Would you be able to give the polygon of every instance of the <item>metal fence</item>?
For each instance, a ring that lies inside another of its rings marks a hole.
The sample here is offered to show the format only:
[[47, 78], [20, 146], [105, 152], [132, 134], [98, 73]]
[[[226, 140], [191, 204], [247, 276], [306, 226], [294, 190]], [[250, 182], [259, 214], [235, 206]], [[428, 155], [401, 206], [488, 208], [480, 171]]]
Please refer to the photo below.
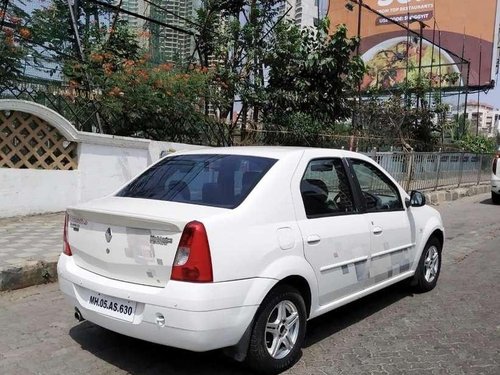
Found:
[[4, 81], [0, 82], [0, 99], [18, 99], [36, 102], [54, 110], [71, 122], [77, 130], [94, 131], [99, 128], [97, 118], [100, 108], [100, 104], [95, 93], [89, 93], [88, 91], [73, 88], [68, 85], [58, 81], [46, 82], [48, 81], [25, 81], [17, 80], [15, 81]]
[[98, 132], [102, 131], [107, 134], [138, 137], [182, 143], [202, 144], [212, 146], [222, 146], [231, 144], [232, 140], [228, 127], [209, 116], [189, 118], [184, 118], [181, 122], [174, 119], [153, 114], [147, 117], [150, 125], [148, 133], [140, 129], [135, 132], [133, 126], [125, 126], [127, 119], [117, 112], [108, 111], [101, 102], [102, 92], [98, 89], [91, 90], [77, 89], [61, 82], [31, 81], [0, 81], [0, 99], [16, 99], [32, 101], [43, 105], [54, 110], [71, 122], [76, 129], [91, 132]]
[[488, 181], [491, 176], [491, 168], [493, 156], [491, 154], [455, 153], [447, 153], [435, 152], [431, 153], [423, 152], [418, 153], [388, 152], [377, 152], [365, 153], [372, 158], [391, 174], [407, 191], [414, 190], [435, 190], [442, 187], [459, 187], [463, 185], [470, 185]]

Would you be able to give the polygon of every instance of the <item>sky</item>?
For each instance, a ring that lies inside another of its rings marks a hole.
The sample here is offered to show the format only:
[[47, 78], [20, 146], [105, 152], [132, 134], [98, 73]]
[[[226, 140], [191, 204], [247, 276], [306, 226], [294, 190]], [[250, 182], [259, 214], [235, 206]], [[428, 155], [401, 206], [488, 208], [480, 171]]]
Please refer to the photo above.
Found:
[[488, 94], [481, 94], [480, 99], [481, 102], [484, 102], [489, 104], [493, 106], [498, 109], [500, 109], [500, 82], [497, 82], [497, 83], [496, 87], [488, 92]]

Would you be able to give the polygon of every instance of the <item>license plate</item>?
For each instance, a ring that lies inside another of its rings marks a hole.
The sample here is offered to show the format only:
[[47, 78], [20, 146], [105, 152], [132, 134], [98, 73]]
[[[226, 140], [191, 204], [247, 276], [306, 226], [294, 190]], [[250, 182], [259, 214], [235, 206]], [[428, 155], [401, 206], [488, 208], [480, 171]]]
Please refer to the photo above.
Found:
[[88, 307], [89, 309], [100, 313], [104, 315], [110, 316], [118, 319], [127, 321], [132, 322], [135, 316], [136, 302], [126, 300], [118, 298], [95, 292], [90, 292], [87, 299]]

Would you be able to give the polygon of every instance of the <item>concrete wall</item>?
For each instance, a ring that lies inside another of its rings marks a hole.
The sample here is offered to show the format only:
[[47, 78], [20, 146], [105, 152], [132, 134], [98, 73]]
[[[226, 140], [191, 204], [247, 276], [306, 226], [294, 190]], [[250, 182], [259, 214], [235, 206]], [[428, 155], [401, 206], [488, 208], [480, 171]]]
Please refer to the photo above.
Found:
[[79, 171], [40, 170], [32, 169], [20, 169], [0, 168], [0, 217], [6, 217], [39, 213], [60, 211], [78, 202]]
[[[162, 153], [164, 154], [182, 150], [197, 149], [203, 146], [128, 138], [124, 137], [113, 137], [102, 144], [88, 143], [97, 139], [102, 140], [102, 135], [92, 133], [92, 137], [87, 139], [86, 143], [81, 143], [79, 149], [79, 164], [78, 168], [79, 174], [79, 202], [85, 202], [112, 193], [141, 172], [148, 166], [157, 161]], [[123, 144], [123, 140], [128, 140], [127, 144]], [[138, 142], [134, 147], [134, 142]]]
[[79, 151], [80, 151], [78, 168], [79, 174], [79, 201], [83, 202], [106, 195], [111, 193], [149, 165], [148, 150], [140, 149], [136, 149], [129, 147], [118, 147], [81, 143]]
[[78, 169], [68, 171], [52, 170], [0, 168], [0, 217], [5, 217], [62, 211], [71, 205], [107, 195], [113, 192], [160, 158], [160, 154], [189, 149], [195, 149], [203, 146], [153, 141], [145, 139], [112, 136], [78, 131], [64, 118], [47, 108], [34, 103], [10, 100], [0, 100], [0, 110], [15, 110], [31, 113], [43, 119], [58, 129], [61, 134], [71, 141], [78, 143]]

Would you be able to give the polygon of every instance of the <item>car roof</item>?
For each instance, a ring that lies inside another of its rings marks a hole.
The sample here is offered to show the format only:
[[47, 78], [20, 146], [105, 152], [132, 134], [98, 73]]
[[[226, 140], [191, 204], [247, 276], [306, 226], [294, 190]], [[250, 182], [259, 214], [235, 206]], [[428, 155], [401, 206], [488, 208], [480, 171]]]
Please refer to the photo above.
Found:
[[364, 159], [368, 158], [361, 154], [354, 152], [338, 149], [317, 148], [309, 147], [277, 146], [233, 146], [231, 147], [209, 147], [186, 151], [180, 151], [170, 155], [204, 154], [220, 154], [239, 155], [258, 156], [278, 159], [282, 159], [292, 155], [303, 154], [313, 154], [317, 156], [324, 153], [324, 156], [337, 157], [356, 157]]

